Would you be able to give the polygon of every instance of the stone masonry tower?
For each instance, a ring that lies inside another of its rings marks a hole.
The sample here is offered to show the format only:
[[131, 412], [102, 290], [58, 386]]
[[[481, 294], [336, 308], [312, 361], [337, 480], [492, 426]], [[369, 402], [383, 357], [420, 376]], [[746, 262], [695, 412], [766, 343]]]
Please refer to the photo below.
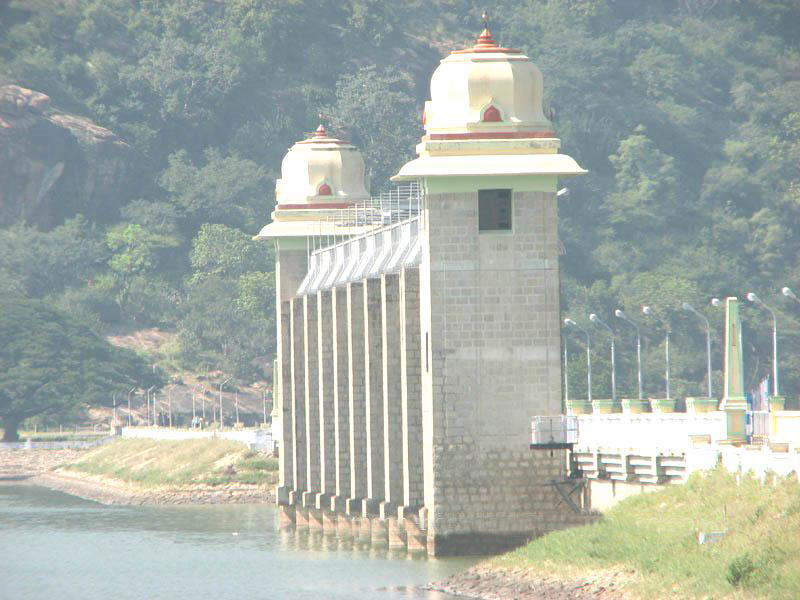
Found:
[[473, 47], [451, 53], [434, 72], [423, 118], [426, 132], [417, 148], [418, 158], [406, 164], [393, 180], [420, 180], [425, 199], [421, 226], [420, 301], [424, 487], [428, 553], [443, 554], [482, 551], [515, 544], [534, 534], [566, 526], [565, 516], [554, 509], [552, 481], [566, 474], [565, 453], [530, 449], [532, 415], [561, 414], [559, 284], [556, 193], [559, 177], [585, 173], [572, 158], [558, 153], [560, 144], [542, 110], [543, 86], [541, 72], [521, 51], [499, 47], [486, 27]]
[[286, 304], [292, 299], [308, 271], [309, 243], [312, 238], [332, 234], [334, 229], [331, 218], [339, 212], [369, 197], [365, 183], [365, 165], [361, 154], [355, 146], [328, 136], [324, 126], [320, 125], [312, 137], [296, 143], [284, 157], [281, 167], [281, 179], [276, 180], [276, 204], [271, 223], [262, 228], [256, 239], [273, 239], [275, 244], [276, 287], [277, 369], [273, 374], [274, 388], [281, 391], [274, 396], [273, 437], [277, 442], [280, 462], [278, 496], [279, 501], [287, 501], [290, 490], [307, 491], [308, 472], [310, 445], [297, 444], [298, 438], [305, 439], [303, 429], [315, 420], [306, 418], [305, 402], [292, 403], [295, 389], [291, 367], [292, 334], [291, 327], [296, 322]]
[[375, 198], [367, 198], [362, 157], [353, 146], [329, 137], [322, 126], [311, 139], [296, 143], [284, 158], [273, 220], [257, 237], [275, 240], [278, 347], [273, 433], [279, 444], [280, 482], [276, 493], [283, 524], [437, 555], [489, 552], [518, 544], [531, 536], [586, 521], [566, 506], [554, 485], [567, 476], [566, 451], [530, 448], [532, 416], [561, 414], [558, 251], [556, 194], [558, 177], [585, 173], [572, 158], [558, 153], [560, 143], [542, 109], [542, 75], [521, 51], [498, 47], [487, 28], [473, 47], [451, 53], [434, 72], [424, 114], [425, 134], [417, 148], [419, 157], [405, 165], [395, 177], [402, 185]]

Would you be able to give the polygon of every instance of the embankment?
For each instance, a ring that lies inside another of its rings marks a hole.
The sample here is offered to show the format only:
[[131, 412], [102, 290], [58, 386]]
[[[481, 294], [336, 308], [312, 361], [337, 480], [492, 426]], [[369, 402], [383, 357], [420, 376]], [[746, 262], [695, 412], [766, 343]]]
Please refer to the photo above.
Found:
[[795, 479], [772, 481], [765, 485], [747, 476], [737, 483], [736, 476], [717, 470], [693, 475], [687, 484], [671, 486], [657, 492], [629, 498], [612, 509], [597, 524], [546, 535], [515, 551], [490, 560], [430, 587], [472, 598], [562, 599], [566, 600], [636, 598], [743, 598], [800, 599], [800, 486]]
[[0, 459], [0, 473], [7, 476], [22, 475], [29, 477], [27, 481], [108, 504], [191, 504], [214, 503], [261, 503], [274, 501], [273, 487], [277, 474], [277, 463], [272, 457], [250, 451], [243, 444], [221, 439], [210, 439], [178, 441], [161, 441], [138, 439], [121, 439], [88, 451], [57, 452], [44, 450], [20, 450], [4, 453]]

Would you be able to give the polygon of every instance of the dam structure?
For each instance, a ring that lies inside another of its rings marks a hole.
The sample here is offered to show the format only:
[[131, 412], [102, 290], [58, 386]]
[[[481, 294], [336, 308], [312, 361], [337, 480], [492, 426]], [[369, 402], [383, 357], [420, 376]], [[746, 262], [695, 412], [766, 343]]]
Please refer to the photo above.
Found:
[[273, 431], [278, 444], [280, 472], [277, 499], [284, 523], [439, 555], [490, 552], [517, 545], [536, 535], [585, 522], [588, 517], [571, 509], [556, 485], [568, 477], [567, 451], [548, 447], [531, 448], [531, 417], [562, 414], [557, 200], [558, 178], [586, 173], [571, 157], [559, 153], [560, 142], [542, 108], [543, 83], [540, 71], [522, 51], [500, 47], [486, 27], [472, 47], [450, 53], [434, 71], [423, 117], [424, 133], [414, 158], [392, 178], [399, 186], [375, 199], [368, 196], [363, 158], [355, 146], [330, 136], [324, 127], [289, 150], [282, 164], [273, 219], [256, 238], [274, 240], [276, 250], [277, 350]]

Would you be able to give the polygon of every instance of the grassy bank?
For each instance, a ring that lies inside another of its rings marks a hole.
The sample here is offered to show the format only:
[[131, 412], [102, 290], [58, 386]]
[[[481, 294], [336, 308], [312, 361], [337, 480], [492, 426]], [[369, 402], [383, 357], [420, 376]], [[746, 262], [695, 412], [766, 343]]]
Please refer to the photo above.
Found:
[[219, 439], [207, 439], [172, 441], [162, 441], [139, 439], [121, 439], [89, 451], [80, 460], [66, 466], [70, 470], [95, 475], [107, 476], [144, 486], [182, 486], [194, 484], [218, 485], [232, 483], [260, 484], [265, 485], [273, 483], [276, 477], [277, 461], [273, 458], [250, 451], [241, 443]]
[[[795, 480], [763, 485], [747, 477], [738, 486], [733, 476], [721, 471], [693, 475], [687, 485], [672, 486], [658, 492], [629, 498], [615, 507], [597, 524], [547, 535], [516, 551], [492, 560], [492, 565], [507, 569], [522, 569], [533, 573], [552, 574], [573, 578], [588, 570], [621, 569], [630, 574], [629, 591], [639, 597], [768, 598], [797, 600], [800, 596], [800, 486]], [[717, 543], [698, 544], [697, 532], [726, 531]]]

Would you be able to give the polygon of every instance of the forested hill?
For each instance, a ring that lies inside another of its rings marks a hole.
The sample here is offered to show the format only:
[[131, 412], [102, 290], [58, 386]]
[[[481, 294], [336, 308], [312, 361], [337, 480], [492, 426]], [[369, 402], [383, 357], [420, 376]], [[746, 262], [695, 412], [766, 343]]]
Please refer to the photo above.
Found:
[[[374, 192], [387, 185], [387, 177], [412, 155], [430, 74], [447, 50], [467, 44], [480, 29], [481, 4], [463, 0], [401, 3], [388, 0], [11, 0], [0, 7], [0, 293], [37, 296], [91, 321], [99, 329], [122, 325], [177, 328], [180, 344], [173, 357], [188, 368], [221, 369], [245, 379], [259, 377], [259, 360], [274, 352], [271, 249], [249, 239], [269, 218], [280, 160], [289, 146], [317, 125], [317, 113], [324, 112], [332, 130], [364, 150]], [[676, 392], [696, 393], [704, 375], [703, 338], [696, 319], [678, 310], [684, 300], [696, 305], [718, 325], [722, 315], [706, 308], [710, 297], [754, 290], [780, 310], [784, 348], [796, 347], [798, 328], [791, 309], [775, 295], [782, 285], [800, 285], [800, 5], [794, 0], [600, 0], [502, 1], [490, 8], [494, 33], [502, 44], [523, 48], [544, 73], [547, 106], [566, 150], [591, 173], [568, 183], [571, 194], [561, 205], [564, 313], [584, 322], [590, 310], [606, 316], [617, 306], [636, 316], [645, 302], [673, 322]], [[748, 360], [749, 383], [768, 371], [768, 330], [763, 312], [745, 310], [745, 335], [754, 345]], [[648, 326], [646, 336], [647, 391], [660, 393], [660, 332]], [[785, 392], [798, 391], [798, 359], [784, 354]], [[630, 331], [619, 329], [622, 369], [630, 369]], [[597, 356], [596, 395], [608, 393], [602, 356]], [[629, 371], [621, 373], [621, 388], [633, 390]], [[582, 380], [576, 359], [572, 381]]]

